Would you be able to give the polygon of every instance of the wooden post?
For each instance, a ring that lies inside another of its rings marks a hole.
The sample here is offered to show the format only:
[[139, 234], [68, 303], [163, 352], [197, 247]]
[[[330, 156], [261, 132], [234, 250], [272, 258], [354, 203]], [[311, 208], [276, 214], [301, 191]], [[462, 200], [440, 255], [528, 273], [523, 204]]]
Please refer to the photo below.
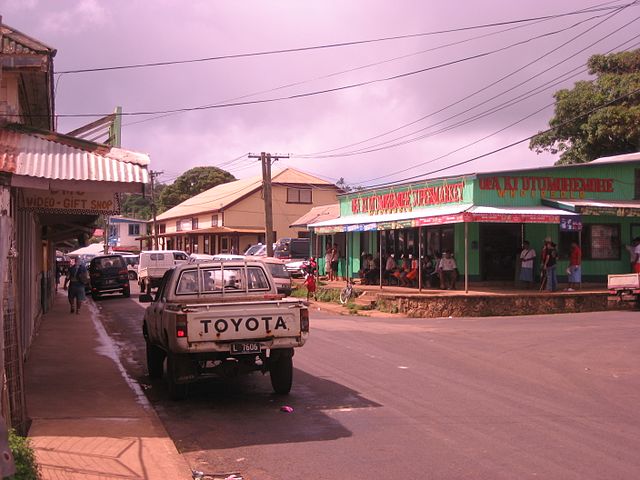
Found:
[[380, 290], [382, 290], [383, 278], [383, 268], [384, 268], [382, 256], [382, 235], [383, 231], [381, 229], [379, 232], [379, 282]]
[[423, 227], [419, 225], [418, 236], [418, 276], [419, 292], [422, 292], [422, 239]]
[[465, 267], [465, 293], [468, 293], [468, 271], [469, 265], [468, 242], [468, 222], [464, 221], [464, 233], [465, 237], [464, 239], [465, 257], [464, 261]]

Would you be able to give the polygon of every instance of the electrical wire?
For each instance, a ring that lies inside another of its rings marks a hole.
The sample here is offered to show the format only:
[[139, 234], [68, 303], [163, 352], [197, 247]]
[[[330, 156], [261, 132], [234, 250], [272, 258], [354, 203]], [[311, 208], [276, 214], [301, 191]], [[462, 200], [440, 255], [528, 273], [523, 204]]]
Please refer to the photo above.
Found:
[[617, 97], [587, 111], [583, 113], [549, 128], [524, 138], [515, 141], [501, 147], [469, 159], [448, 165], [441, 168], [409, 177], [389, 183], [385, 183], [367, 186], [367, 189], [385, 187], [385, 186], [396, 185], [444, 171], [459, 166], [464, 165], [500, 152], [506, 150], [524, 142], [529, 141], [538, 135], [542, 135], [553, 131], [559, 128], [569, 124], [603, 109], [619, 101], [640, 93], [640, 87], [626, 94]]
[[[121, 116], [140, 116], [161, 114], [178, 112], [195, 111], [260, 104], [264, 104], [288, 100], [292, 100], [342, 91], [362, 87], [368, 85], [400, 79], [469, 61], [474, 60], [488, 56], [547, 37], [561, 33], [567, 29], [563, 29], [546, 33], [517, 42], [492, 50], [423, 68], [394, 75], [325, 89], [301, 93], [292, 95], [259, 100], [239, 102], [233, 102], [222, 104], [152, 111], [122, 112]], [[56, 114], [56, 117], [64, 118], [77, 117], [90, 117], [105, 116], [101, 113], [87, 113], [83, 114]], [[636, 0], [632, 3], [635, 4], [640, 0]]]
[[335, 48], [391, 41], [452, 33], [529, 22], [546, 19], [559, 18], [567, 16], [611, 10], [620, 6], [603, 6], [590, 9], [584, 9], [558, 14], [534, 17], [454, 28], [442, 30], [384, 37], [363, 40], [349, 41], [293, 48], [215, 56], [191, 59], [142, 63], [123, 65], [67, 70], [58, 72], [57, 74], [73, 74], [144, 68], [207, 62], [213, 61], [291, 53]]
[[[404, 135], [354, 151], [340, 154], [326, 155], [322, 154], [333, 152], [380, 138], [417, 123], [453, 107], [509, 78], [571, 43], [604, 23], [620, 12], [621, 10], [611, 14], [603, 20], [574, 37], [506, 75], [473, 92], [459, 100], [401, 126], [368, 138], [364, 140], [314, 154], [295, 155], [296, 157], [309, 158], [329, 158], [355, 155], [377, 151], [385, 148], [374, 148], [397, 141], [438, 125], [467, 113], [495, 99], [516, 89], [567, 61], [621, 30], [632, 23], [638, 20], [638, 17], [612, 32], [562, 60], [528, 78], [516, 85], [511, 87], [476, 105], [436, 123]], [[403, 142], [389, 146], [389, 148], [406, 144]], [[417, 140], [424, 138], [420, 136]]]
[[[551, 20], [552, 19], [542, 19], [529, 24], [519, 25], [498, 31], [480, 35], [422, 50], [399, 56], [389, 58], [379, 61], [358, 66], [324, 75], [318, 76], [308, 79], [290, 83], [267, 89], [221, 100], [217, 102], [207, 104], [206, 106], [218, 105], [222, 103], [231, 102], [243, 99], [274, 92], [314, 82], [327, 79], [381, 65], [435, 51], [452, 46], [455, 46], [511, 31], [518, 29], [527, 28], [534, 25]], [[168, 114], [157, 115], [152, 117], [123, 124], [123, 126], [130, 126], [139, 124], [184, 113], [186, 112], [173, 112]]]

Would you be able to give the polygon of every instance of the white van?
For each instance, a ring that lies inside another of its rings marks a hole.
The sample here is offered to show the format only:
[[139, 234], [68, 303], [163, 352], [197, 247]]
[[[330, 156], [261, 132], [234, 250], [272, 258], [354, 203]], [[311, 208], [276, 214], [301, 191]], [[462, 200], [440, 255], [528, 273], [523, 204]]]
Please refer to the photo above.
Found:
[[140, 288], [140, 292], [145, 292], [150, 293], [151, 289], [157, 287], [162, 279], [166, 271], [180, 264], [188, 263], [189, 257], [186, 252], [177, 250], [153, 250], [149, 251], [143, 251], [140, 253], [138, 269], [138, 283]]

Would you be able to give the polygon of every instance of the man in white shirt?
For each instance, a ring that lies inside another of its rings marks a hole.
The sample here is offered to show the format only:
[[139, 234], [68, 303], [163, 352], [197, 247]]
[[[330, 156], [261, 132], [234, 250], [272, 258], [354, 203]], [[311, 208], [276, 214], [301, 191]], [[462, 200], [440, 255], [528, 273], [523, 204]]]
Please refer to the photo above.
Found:
[[438, 269], [440, 280], [440, 289], [455, 289], [455, 284], [457, 277], [457, 266], [454, 258], [451, 257], [451, 253], [444, 250], [442, 259], [438, 262]]
[[523, 243], [523, 247], [522, 251], [520, 255], [521, 266], [520, 273], [520, 281], [524, 283], [528, 287], [526, 288], [531, 288], [533, 280], [533, 275], [534, 261], [536, 257], [536, 251], [530, 247], [530, 243], [525, 240]]

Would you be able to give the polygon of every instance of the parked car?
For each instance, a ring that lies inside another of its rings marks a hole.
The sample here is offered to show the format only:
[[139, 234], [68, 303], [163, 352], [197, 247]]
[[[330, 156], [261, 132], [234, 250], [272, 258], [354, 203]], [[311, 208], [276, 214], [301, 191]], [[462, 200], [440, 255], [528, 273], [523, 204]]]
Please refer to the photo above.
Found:
[[160, 283], [165, 272], [177, 265], [188, 263], [189, 257], [186, 252], [177, 250], [151, 250], [140, 252], [140, 262], [138, 268], [138, 283], [140, 288], [140, 292], [145, 292], [150, 293], [151, 289], [157, 287]]
[[139, 255], [134, 254], [130, 254], [121, 254], [127, 266], [129, 279], [132, 280], [137, 280], [138, 276]]
[[197, 254], [193, 253], [189, 255], [188, 263], [191, 264], [196, 263], [200, 263], [213, 260], [214, 256], [213, 255], [203, 254]]
[[121, 255], [114, 254], [112, 255], [106, 255], [96, 256], [92, 258], [89, 265], [90, 287], [91, 294], [94, 300], [98, 299], [102, 294], [109, 293], [121, 293], [125, 297], [129, 297], [130, 293], [128, 270], [125, 260]]
[[284, 261], [271, 257], [261, 257], [260, 259], [267, 267], [272, 276], [277, 289], [278, 293], [287, 296], [291, 295], [292, 289], [291, 275], [285, 266]]
[[245, 257], [241, 255], [229, 254], [215, 254], [217, 255], [213, 255], [212, 260], [219, 261], [245, 260]]
[[274, 250], [274, 257], [277, 258], [289, 261], [298, 260], [308, 260], [310, 253], [310, 239], [306, 238], [293, 238], [289, 239], [283, 239], [279, 240]]

